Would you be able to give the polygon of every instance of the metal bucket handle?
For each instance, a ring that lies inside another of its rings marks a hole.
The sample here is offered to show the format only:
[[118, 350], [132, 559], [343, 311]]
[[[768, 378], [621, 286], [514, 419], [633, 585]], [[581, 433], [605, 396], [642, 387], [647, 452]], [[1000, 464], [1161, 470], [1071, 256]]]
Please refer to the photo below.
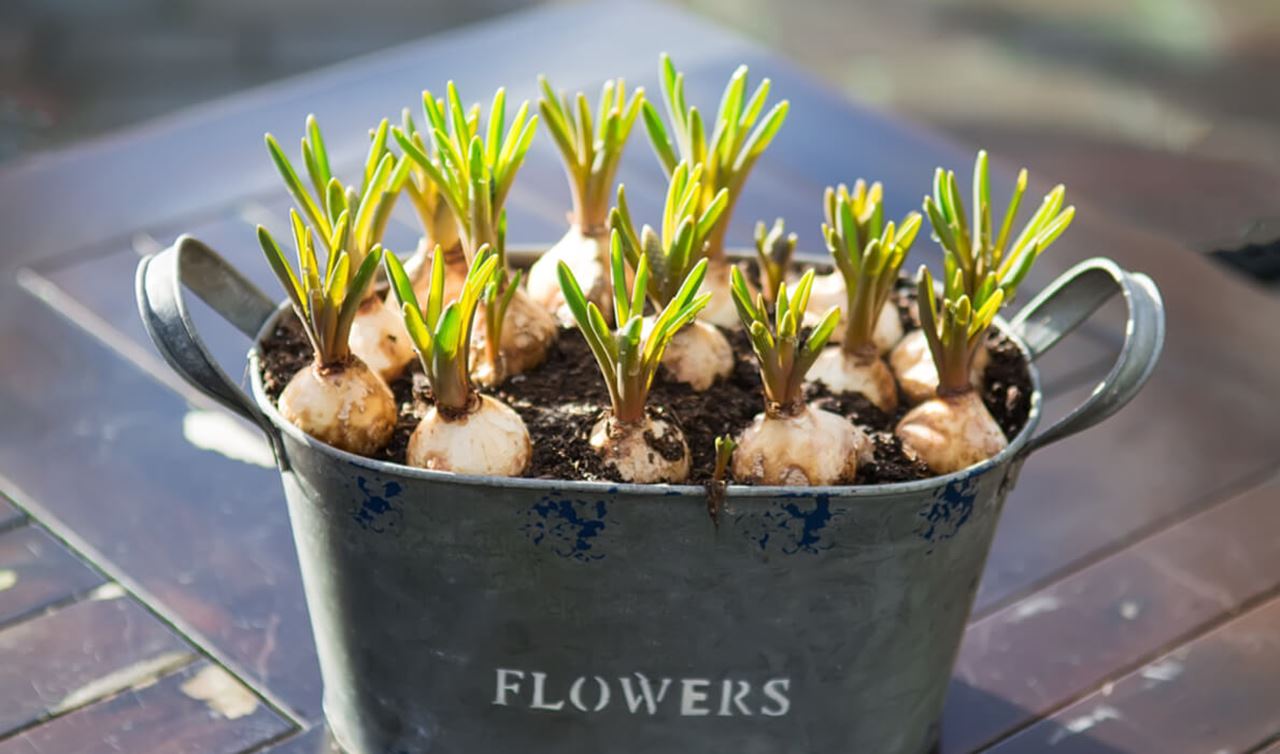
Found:
[[1128, 310], [1124, 341], [1116, 362], [1088, 399], [1051, 427], [1033, 437], [1020, 452], [1024, 455], [1095, 425], [1115, 413], [1133, 398], [1149, 378], [1159, 358], [1165, 336], [1165, 313], [1159, 292], [1154, 282], [1144, 274], [1125, 271], [1108, 258], [1091, 258], [1072, 267], [1025, 306], [1010, 323], [1012, 332], [1024, 342], [1034, 361], [1089, 317], [1118, 292], [1123, 294]]
[[255, 403], [219, 366], [198, 334], [187, 307], [182, 289], [184, 285], [252, 341], [278, 309], [275, 302], [207, 245], [189, 235], [182, 235], [167, 249], [140, 262], [136, 278], [136, 296], [145, 328], [166, 362], [199, 391], [261, 428], [270, 440], [276, 458], [282, 469], [287, 462], [279, 433]]

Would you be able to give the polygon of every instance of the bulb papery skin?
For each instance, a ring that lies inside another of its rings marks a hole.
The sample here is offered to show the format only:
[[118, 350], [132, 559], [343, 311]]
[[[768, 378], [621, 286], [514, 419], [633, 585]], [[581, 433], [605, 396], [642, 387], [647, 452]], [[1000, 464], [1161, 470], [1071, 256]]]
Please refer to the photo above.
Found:
[[970, 390], [964, 393], [931, 399], [915, 407], [902, 418], [895, 430], [908, 453], [916, 456], [938, 474], [947, 474], [961, 470], [995, 456], [1007, 447], [1008, 441], [976, 391]]
[[394, 298], [383, 299], [374, 297], [364, 301], [353, 320], [348, 337], [348, 344], [352, 353], [388, 384], [400, 376], [415, 356], [413, 346]]
[[[939, 380], [938, 373], [923, 331], [916, 329], [907, 334], [889, 354], [888, 362], [909, 405], [917, 405], [936, 396]], [[990, 359], [990, 353], [984, 345], [976, 350], [970, 370], [970, 379], [973, 385], [981, 385]]]
[[853, 482], [860, 460], [868, 458], [871, 451], [871, 443], [862, 430], [839, 415], [811, 406], [805, 406], [793, 415], [771, 416], [761, 413], [739, 436], [732, 463], [733, 474], [738, 481], [756, 484], [787, 486], [821, 486]]
[[574, 324], [573, 316], [565, 303], [559, 283], [557, 267], [561, 260], [569, 267], [588, 301], [594, 303], [604, 312], [610, 311], [611, 283], [606, 257], [608, 238], [606, 234], [585, 234], [575, 223], [557, 243], [541, 255], [529, 269], [527, 276], [527, 291], [533, 301], [555, 315], [560, 322], [567, 326]]
[[[847, 324], [847, 311], [848, 306], [843, 278], [837, 271], [830, 274], [815, 276], [805, 320], [808, 326], [816, 325], [820, 317], [832, 307], [839, 307], [841, 311], [841, 321], [832, 334], [829, 342], [836, 343], [842, 342]], [[887, 354], [902, 340], [904, 333], [901, 317], [897, 306], [890, 300], [880, 309], [873, 335], [873, 340], [880, 354]]]
[[[559, 326], [554, 315], [533, 301], [522, 286], [514, 294], [506, 314], [502, 330], [500, 348], [503, 361], [504, 378], [531, 370], [544, 361], [559, 331]], [[482, 349], [485, 329], [478, 319], [474, 332], [477, 343], [476, 348]], [[478, 359], [483, 357], [478, 349], [473, 358]], [[482, 308], [481, 317], [485, 316]]]
[[[730, 266], [728, 262], [709, 258], [709, 263], [701, 290], [704, 293], [711, 293], [711, 298], [706, 307], [697, 314], [699, 319], [727, 330], [736, 330], [742, 326], [732, 295], [730, 281]], [[752, 287], [751, 291], [753, 298], [756, 292]]]
[[[640, 484], [679, 483], [687, 480], [690, 471], [691, 459], [683, 433], [672, 423], [661, 418], [646, 417], [643, 421], [635, 423], [618, 422], [607, 414], [592, 426], [589, 442], [605, 463], [616, 471], [620, 478], [627, 482]], [[645, 435], [651, 435], [657, 442], [677, 443], [681, 452], [679, 458], [669, 459], [651, 446]]]
[[277, 405], [282, 416], [303, 431], [321, 441], [348, 452], [364, 455], [376, 453], [389, 442], [397, 420], [397, 406], [393, 395], [382, 379], [357, 358], [353, 357], [344, 364], [322, 368], [314, 364], [297, 372], [280, 395]]
[[407, 463], [415, 467], [464, 474], [513, 477], [521, 475], [529, 465], [532, 449], [532, 443], [525, 424], [519, 415], [504, 403], [488, 396], [480, 395], [474, 410], [455, 418], [448, 417], [434, 406], [429, 409], [411, 435], [407, 450]]
[[[674, 380], [688, 384], [696, 392], [705, 392], [720, 378], [726, 378], [734, 371], [735, 359], [732, 347], [722, 331], [713, 325], [696, 320], [675, 333], [665, 348], [662, 363]], [[645, 320], [646, 332], [654, 320], [650, 317]]]
[[890, 300], [881, 309], [873, 335], [873, 339], [878, 351], [882, 355], [889, 353], [904, 337], [904, 330], [898, 307]]
[[890, 414], [896, 411], [898, 403], [897, 384], [889, 367], [878, 355], [865, 356], [848, 353], [838, 346], [825, 348], [808, 372], [807, 379], [812, 382], [821, 382], [834, 393], [860, 393], [884, 412]]

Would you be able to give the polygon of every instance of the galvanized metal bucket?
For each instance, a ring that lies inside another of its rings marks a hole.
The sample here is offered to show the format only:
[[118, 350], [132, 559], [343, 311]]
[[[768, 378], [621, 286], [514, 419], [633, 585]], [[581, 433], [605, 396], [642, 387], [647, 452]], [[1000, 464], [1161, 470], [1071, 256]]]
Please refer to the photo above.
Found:
[[1003, 328], [1033, 361], [1117, 292], [1123, 293], [1129, 314], [1120, 359], [1092, 396], [1060, 423], [1036, 435], [1042, 400], [1037, 376], [1028, 424], [1001, 455], [961, 472], [929, 480], [880, 486], [811, 488], [731, 487], [718, 529], [709, 519], [702, 487], [630, 485], [463, 476], [401, 467], [337, 451], [301, 433], [277, 414], [258, 381], [257, 346], [251, 351], [252, 399], [215, 364], [192, 324], [183, 297], [187, 287], [257, 343], [283, 310], [199, 241], [186, 236], [139, 266], [137, 294], [146, 327], [169, 364], [192, 385], [264, 429], [281, 468], [325, 685], [325, 712], [335, 738], [351, 754], [516, 752], [710, 754], [920, 753], [933, 746], [950, 672], [1005, 497], [1028, 453], [1100, 421], [1130, 400], [1150, 375], [1163, 341], [1165, 314], [1153, 281], [1098, 258], [1071, 269]]

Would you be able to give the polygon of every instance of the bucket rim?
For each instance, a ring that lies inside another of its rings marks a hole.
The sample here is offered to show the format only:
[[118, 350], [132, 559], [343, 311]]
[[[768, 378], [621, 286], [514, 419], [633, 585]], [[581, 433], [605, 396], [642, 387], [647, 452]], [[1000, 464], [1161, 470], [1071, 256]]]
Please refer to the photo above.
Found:
[[[254, 400], [278, 432], [286, 434], [295, 441], [335, 461], [383, 475], [396, 475], [420, 480], [467, 486], [497, 487], [547, 492], [672, 498], [707, 497], [707, 486], [695, 484], [654, 484], [474, 475], [424, 469], [370, 458], [339, 449], [310, 436], [282, 417], [266, 393], [261, 376], [261, 343], [274, 329], [281, 316], [291, 310], [288, 302], [281, 302], [274, 314], [264, 322], [248, 354], [248, 365]], [[727, 485], [724, 499], [837, 497], [846, 498], [920, 495], [975, 477], [1010, 463], [1022, 453], [1032, 437], [1041, 417], [1043, 396], [1039, 374], [1028, 347], [1011, 329], [1003, 317], [997, 317], [994, 326], [1016, 345], [1026, 361], [1032, 388], [1029, 413], [1022, 429], [1000, 453], [982, 462], [949, 474], [917, 480], [869, 485], [792, 486]]]

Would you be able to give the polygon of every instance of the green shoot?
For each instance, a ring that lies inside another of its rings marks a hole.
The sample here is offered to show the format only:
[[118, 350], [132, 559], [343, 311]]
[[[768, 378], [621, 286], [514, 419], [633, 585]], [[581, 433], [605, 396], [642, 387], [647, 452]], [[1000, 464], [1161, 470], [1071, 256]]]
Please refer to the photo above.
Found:
[[738, 446], [733, 436], [727, 435], [717, 436], [714, 441], [715, 455], [715, 462], [712, 477], [707, 487], [707, 507], [709, 516], [713, 524], [718, 528], [720, 514], [724, 506], [725, 495], [728, 482], [728, 473], [733, 455]]
[[869, 187], [864, 180], [858, 180], [852, 192], [842, 183], [837, 189], [827, 188], [824, 197], [825, 220], [822, 229], [826, 245], [845, 284], [846, 298], [846, 330], [841, 347], [848, 353], [876, 353], [874, 335], [879, 317], [894, 289], [901, 267], [923, 223], [919, 213], [909, 213], [898, 228], [892, 221], [885, 225], [883, 218], [883, 187], [878, 181]]
[[602, 312], [594, 303], [588, 302], [570, 268], [563, 261], [558, 264], [558, 275], [565, 300], [596, 360], [608, 387], [614, 420], [622, 423], [637, 424], [645, 420], [645, 402], [667, 345], [676, 332], [693, 321], [710, 299], [710, 294], [697, 294], [708, 268], [706, 260], [701, 260], [691, 269], [678, 290], [649, 326], [645, 326], [643, 313], [650, 270], [648, 257], [642, 255], [637, 262], [632, 290], [627, 290], [620, 233], [615, 229], [611, 235], [611, 255], [615, 330], [610, 328]]
[[[406, 158], [405, 162], [411, 166], [404, 188], [417, 214], [426, 238], [436, 245], [440, 245], [447, 251], [460, 241], [458, 222], [438, 186], [414, 160]], [[427, 143], [412, 117], [409, 108], [403, 108], [401, 129], [405, 134], [424, 155], [428, 155], [438, 171], [443, 168], [438, 154]], [[468, 120], [474, 124], [478, 119], [478, 107], [468, 113]]]
[[747, 66], [741, 66], [733, 73], [723, 93], [709, 139], [701, 112], [686, 102], [683, 74], [678, 72], [670, 58], [664, 53], [661, 57], [662, 92], [674, 142], [654, 105], [645, 101], [643, 112], [646, 128], [659, 162], [668, 175], [672, 175], [681, 161], [706, 167], [698, 209], [708, 207], [722, 188], [729, 192], [724, 221], [712, 234], [708, 254], [713, 260], [724, 259], [724, 239], [732, 209], [754, 164], [770, 143], [785, 120], [789, 107], [788, 100], [779, 102], [761, 117], [772, 84], [765, 78], [748, 98], [747, 93]]
[[[499, 267], [496, 272], [492, 284], [485, 288], [482, 299], [485, 309], [484, 325], [485, 327], [484, 358], [488, 366], [488, 379], [491, 384], [499, 384], [505, 377], [505, 367], [501, 351], [502, 333], [506, 320], [506, 314], [519, 287], [523, 274], [523, 270], [518, 270], [512, 275], [508, 275], [504, 267]], [[499, 260], [504, 259], [506, 225], [504, 213], [500, 218], [497, 231], [497, 256]]]
[[958, 268], [945, 283], [941, 310], [938, 302], [932, 276], [926, 266], [921, 266], [917, 280], [917, 289], [921, 326], [926, 338], [939, 375], [938, 396], [962, 394], [971, 390], [970, 369], [974, 355], [984, 342], [985, 335], [1004, 301], [1005, 293], [1002, 287], [985, 284], [973, 298], [964, 289], [964, 274]]
[[644, 90], [638, 87], [627, 100], [624, 80], [620, 79], [606, 81], [603, 87], [594, 124], [586, 95], [579, 91], [572, 102], [567, 95], [558, 96], [545, 77], [539, 76], [542, 97], [539, 103], [541, 116], [561, 153], [572, 190], [574, 219], [587, 235], [605, 233], [614, 176], [626, 141], [644, 102]]
[[723, 484], [726, 476], [733, 453], [737, 447], [737, 443], [730, 434], [716, 437], [714, 441], [715, 453], [715, 463], [712, 478], [714, 484]]
[[[294, 272], [281, 249], [266, 228], [257, 225], [258, 240], [271, 267], [283, 286], [314, 350], [316, 363], [326, 368], [346, 363], [351, 357], [348, 342], [349, 331], [366, 291], [370, 287], [382, 255], [382, 246], [375, 245], [363, 258], [355, 272], [351, 274], [352, 256], [339, 246], [337, 251], [328, 251], [323, 273], [319, 266], [313, 229], [305, 226], [297, 212], [291, 209], [290, 216], [298, 262], [298, 273]], [[349, 236], [349, 212], [345, 211], [335, 219], [339, 239]]]
[[795, 233], [786, 234], [783, 220], [779, 217], [767, 231], [764, 222], [757, 222], [754, 234], [755, 245], [763, 286], [762, 294], [767, 305], [773, 306], [779, 289], [783, 283], [797, 245], [798, 239]]
[[682, 288], [692, 269], [703, 259], [707, 240], [723, 217], [729, 199], [727, 190], [721, 188], [704, 208], [699, 206], [699, 198], [704, 192], [702, 165], [689, 168], [688, 163], [681, 162], [674, 170], [671, 176], [665, 202], [660, 234], [647, 225], [637, 234], [626, 199], [624, 186], [619, 185], [617, 192], [617, 205], [610, 214], [610, 225], [626, 259], [633, 269], [638, 269], [642, 260], [647, 263], [647, 294], [657, 309], [667, 306]]
[[487, 124], [482, 124], [476, 112], [464, 110], [455, 84], [449, 81], [446, 100], [440, 102], [428, 91], [424, 91], [422, 101], [432, 143], [440, 161], [434, 161], [404, 127], [393, 128], [393, 135], [406, 155], [438, 189], [456, 219], [468, 258], [475, 258], [481, 245], [496, 245], [498, 227], [505, 201], [534, 135], [538, 116], [528, 114], [529, 102], [522, 103], [506, 131], [506, 89], [499, 88], [492, 101]]
[[1027, 171], [1023, 169], [1018, 173], [1012, 197], [1000, 225], [993, 225], [989, 186], [988, 154], [979, 150], [974, 170], [972, 191], [973, 213], [971, 219], [967, 215], [955, 173], [938, 168], [935, 173], [933, 195], [925, 198], [924, 207], [938, 241], [944, 250], [945, 279], [949, 283], [957, 271], [961, 274], [964, 292], [974, 300], [991, 285], [1002, 291], [1005, 304], [1013, 300], [1017, 287], [1027, 275], [1036, 259], [1064, 232], [1074, 217], [1075, 209], [1071, 206], [1064, 208], [1065, 188], [1061, 183], [1047, 194], [1038, 209], [1016, 237], [1012, 238], [1015, 219], [1027, 185]]
[[477, 308], [495, 282], [499, 261], [497, 253], [486, 245], [480, 249], [470, 266], [461, 293], [456, 301], [444, 302], [445, 265], [442, 250], [437, 246], [432, 258], [430, 289], [424, 310], [414, 293], [412, 283], [400, 262], [392, 254], [385, 255], [386, 271], [403, 316], [406, 328], [413, 342], [431, 387], [437, 408], [447, 415], [463, 415], [475, 406], [476, 393], [470, 379], [471, 332]]
[[807, 271], [790, 293], [784, 281], [779, 287], [772, 326], [762, 295], [757, 294], [754, 302], [746, 281], [738, 267], [731, 268], [731, 284], [734, 301], [759, 361], [766, 402], [766, 414], [770, 416], [794, 415], [803, 405], [803, 387], [805, 375], [823, 349], [839, 321], [840, 310], [833, 306], [801, 343], [801, 326], [814, 278], [813, 270]]
[[[408, 177], [410, 167], [405, 161], [396, 159], [387, 149], [388, 121], [384, 118], [371, 133], [371, 140], [359, 186], [345, 185], [332, 174], [327, 149], [315, 116], [309, 115], [306, 121], [306, 132], [301, 141], [301, 153], [310, 188], [303, 182], [273, 135], [269, 133], [264, 137], [269, 153], [289, 192], [328, 251], [342, 250], [350, 256], [352, 268], [359, 269], [374, 246], [379, 244], [389, 221], [395, 200]], [[339, 227], [338, 219], [346, 213], [350, 219], [346, 226]]]

